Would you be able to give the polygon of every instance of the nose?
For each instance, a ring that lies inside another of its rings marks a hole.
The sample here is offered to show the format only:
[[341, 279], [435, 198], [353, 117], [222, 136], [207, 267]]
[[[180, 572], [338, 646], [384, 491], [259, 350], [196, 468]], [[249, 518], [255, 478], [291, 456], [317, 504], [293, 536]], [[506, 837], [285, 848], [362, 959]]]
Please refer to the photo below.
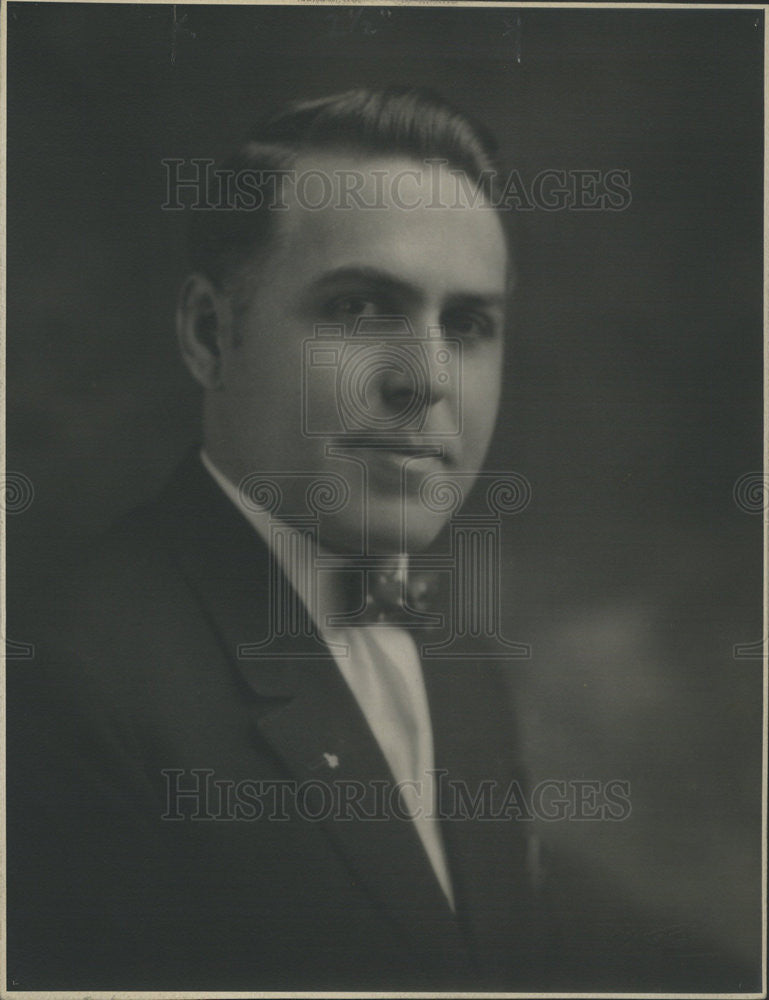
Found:
[[418, 409], [424, 413], [449, 395], [451, 381], [448, 374], [451, 348], [441, 337], [427, 338], [420, 337], [411, 342], [398, 344], [398, 361], [389, 366], [383, 373], [380, 390], [383, 401], [392, 413]]

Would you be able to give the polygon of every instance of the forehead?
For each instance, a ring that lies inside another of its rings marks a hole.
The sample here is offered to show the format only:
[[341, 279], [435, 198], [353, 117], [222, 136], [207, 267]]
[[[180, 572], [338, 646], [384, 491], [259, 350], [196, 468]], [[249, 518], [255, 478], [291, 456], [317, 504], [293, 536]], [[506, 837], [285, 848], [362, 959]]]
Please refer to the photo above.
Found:
[[507, 285], [508, 254], [505, 236], [497, 212], [472, 193], [472, 183], [463, 175], [461, 180], [444, 166], [423, 164], [406, 158], [367, 158], [336, 154], [309, 154], [297, 160], [286, 200], [289, 207], [281, 219], [279, 245], [271, 263], [282, 270], [290, 269], [295, 283], [310, 283], [327, 271], [351, 267], [379, 269], [398, 275], [436, 294], [456, 292], [460, 288], [477, 294], [500, 295]]

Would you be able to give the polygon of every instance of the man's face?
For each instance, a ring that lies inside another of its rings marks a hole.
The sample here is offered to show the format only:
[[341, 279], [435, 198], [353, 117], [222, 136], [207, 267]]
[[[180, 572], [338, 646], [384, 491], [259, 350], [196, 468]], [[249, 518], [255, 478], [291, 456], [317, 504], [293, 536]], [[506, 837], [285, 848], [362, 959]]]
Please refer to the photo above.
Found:
[[236, 484], [248, 475], [276, 473], [288, 508], [301, 513], [310, 480], [331, 473], [346, 480], [350, 497], [340, 511], [322, 518], [321, 545], [335, 551], [361, 551], [363, 529], [371, 552], [420, 551], [433, 540], [449, 515], [429, 509], [419, 491], [427, 476], [463, 474], [464, 489], [482, 464], [494, 426], [500, 393], [508, 264], [505, 238], [496, 212], [480, 204], [457, 207], [457, 181], [443, 168], [424, 168], [408, 159], [370, 159], [310, 154], [296, 162], [296, 174], [321, 170], [334, 182], [340, 171], [355, 170], [366, 177], [360, 199], [385, 206], [372, 209], [327, 198], [319, 210], [305, 204], [319, 195], [308, 188], [304, 205], [290, 195], [269, 260], [254, 273], [255, 292], [238, 322], [238, 336], [222, 348], [222, 387], [207, 417], [206, 439], [213, 458]]

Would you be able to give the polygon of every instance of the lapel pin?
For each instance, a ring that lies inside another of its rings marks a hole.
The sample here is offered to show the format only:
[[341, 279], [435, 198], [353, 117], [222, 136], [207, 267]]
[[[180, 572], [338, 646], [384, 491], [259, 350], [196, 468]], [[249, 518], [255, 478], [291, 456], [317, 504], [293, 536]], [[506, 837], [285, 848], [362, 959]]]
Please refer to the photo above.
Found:
[[337, 755], [323, 752], [323, 756], [330, 769], [336, 769], [339, 765], [339, 759]]

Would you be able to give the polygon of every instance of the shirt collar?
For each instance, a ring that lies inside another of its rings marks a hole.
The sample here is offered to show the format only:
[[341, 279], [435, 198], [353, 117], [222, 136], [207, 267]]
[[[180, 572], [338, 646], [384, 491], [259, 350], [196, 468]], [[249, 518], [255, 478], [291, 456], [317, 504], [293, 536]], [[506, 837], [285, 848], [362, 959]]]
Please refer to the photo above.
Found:
[[[333, 633], [333, 629], [324, 626], [328, 615], [337, 611], [345, 605], [341, 592], [343, 586], [338, 574], [331, 570], [322, 571], [316, 576], [318, 591], [313, 602], [308, 583], [313, 577], [312, 573], [298, 571], [296, 564], [283, 558], [280, 550], [276, 551], [272, 544], [270, 526], [280, 519], [251, 500], [246, 504], [238, 489], [215, 464], [204, 448], [199, 452], [203, 466], [223, 492], [252, 526], [275, 556], [283, 572], [301, 599], [310, 610], [315, 609], [316, 625], [325, 634]], [[405, 576], [408, 570], [408, 555], [403, 553], [396, 556], [398, 574]], [[284, 537], [299, 536], [298, 530], [282, 522], [282, 533]], [[331, 554], [320, 548], [313, 547], [312, 556]], [[297, 546], [297, 550], [303, 550], [303, 546]]]

